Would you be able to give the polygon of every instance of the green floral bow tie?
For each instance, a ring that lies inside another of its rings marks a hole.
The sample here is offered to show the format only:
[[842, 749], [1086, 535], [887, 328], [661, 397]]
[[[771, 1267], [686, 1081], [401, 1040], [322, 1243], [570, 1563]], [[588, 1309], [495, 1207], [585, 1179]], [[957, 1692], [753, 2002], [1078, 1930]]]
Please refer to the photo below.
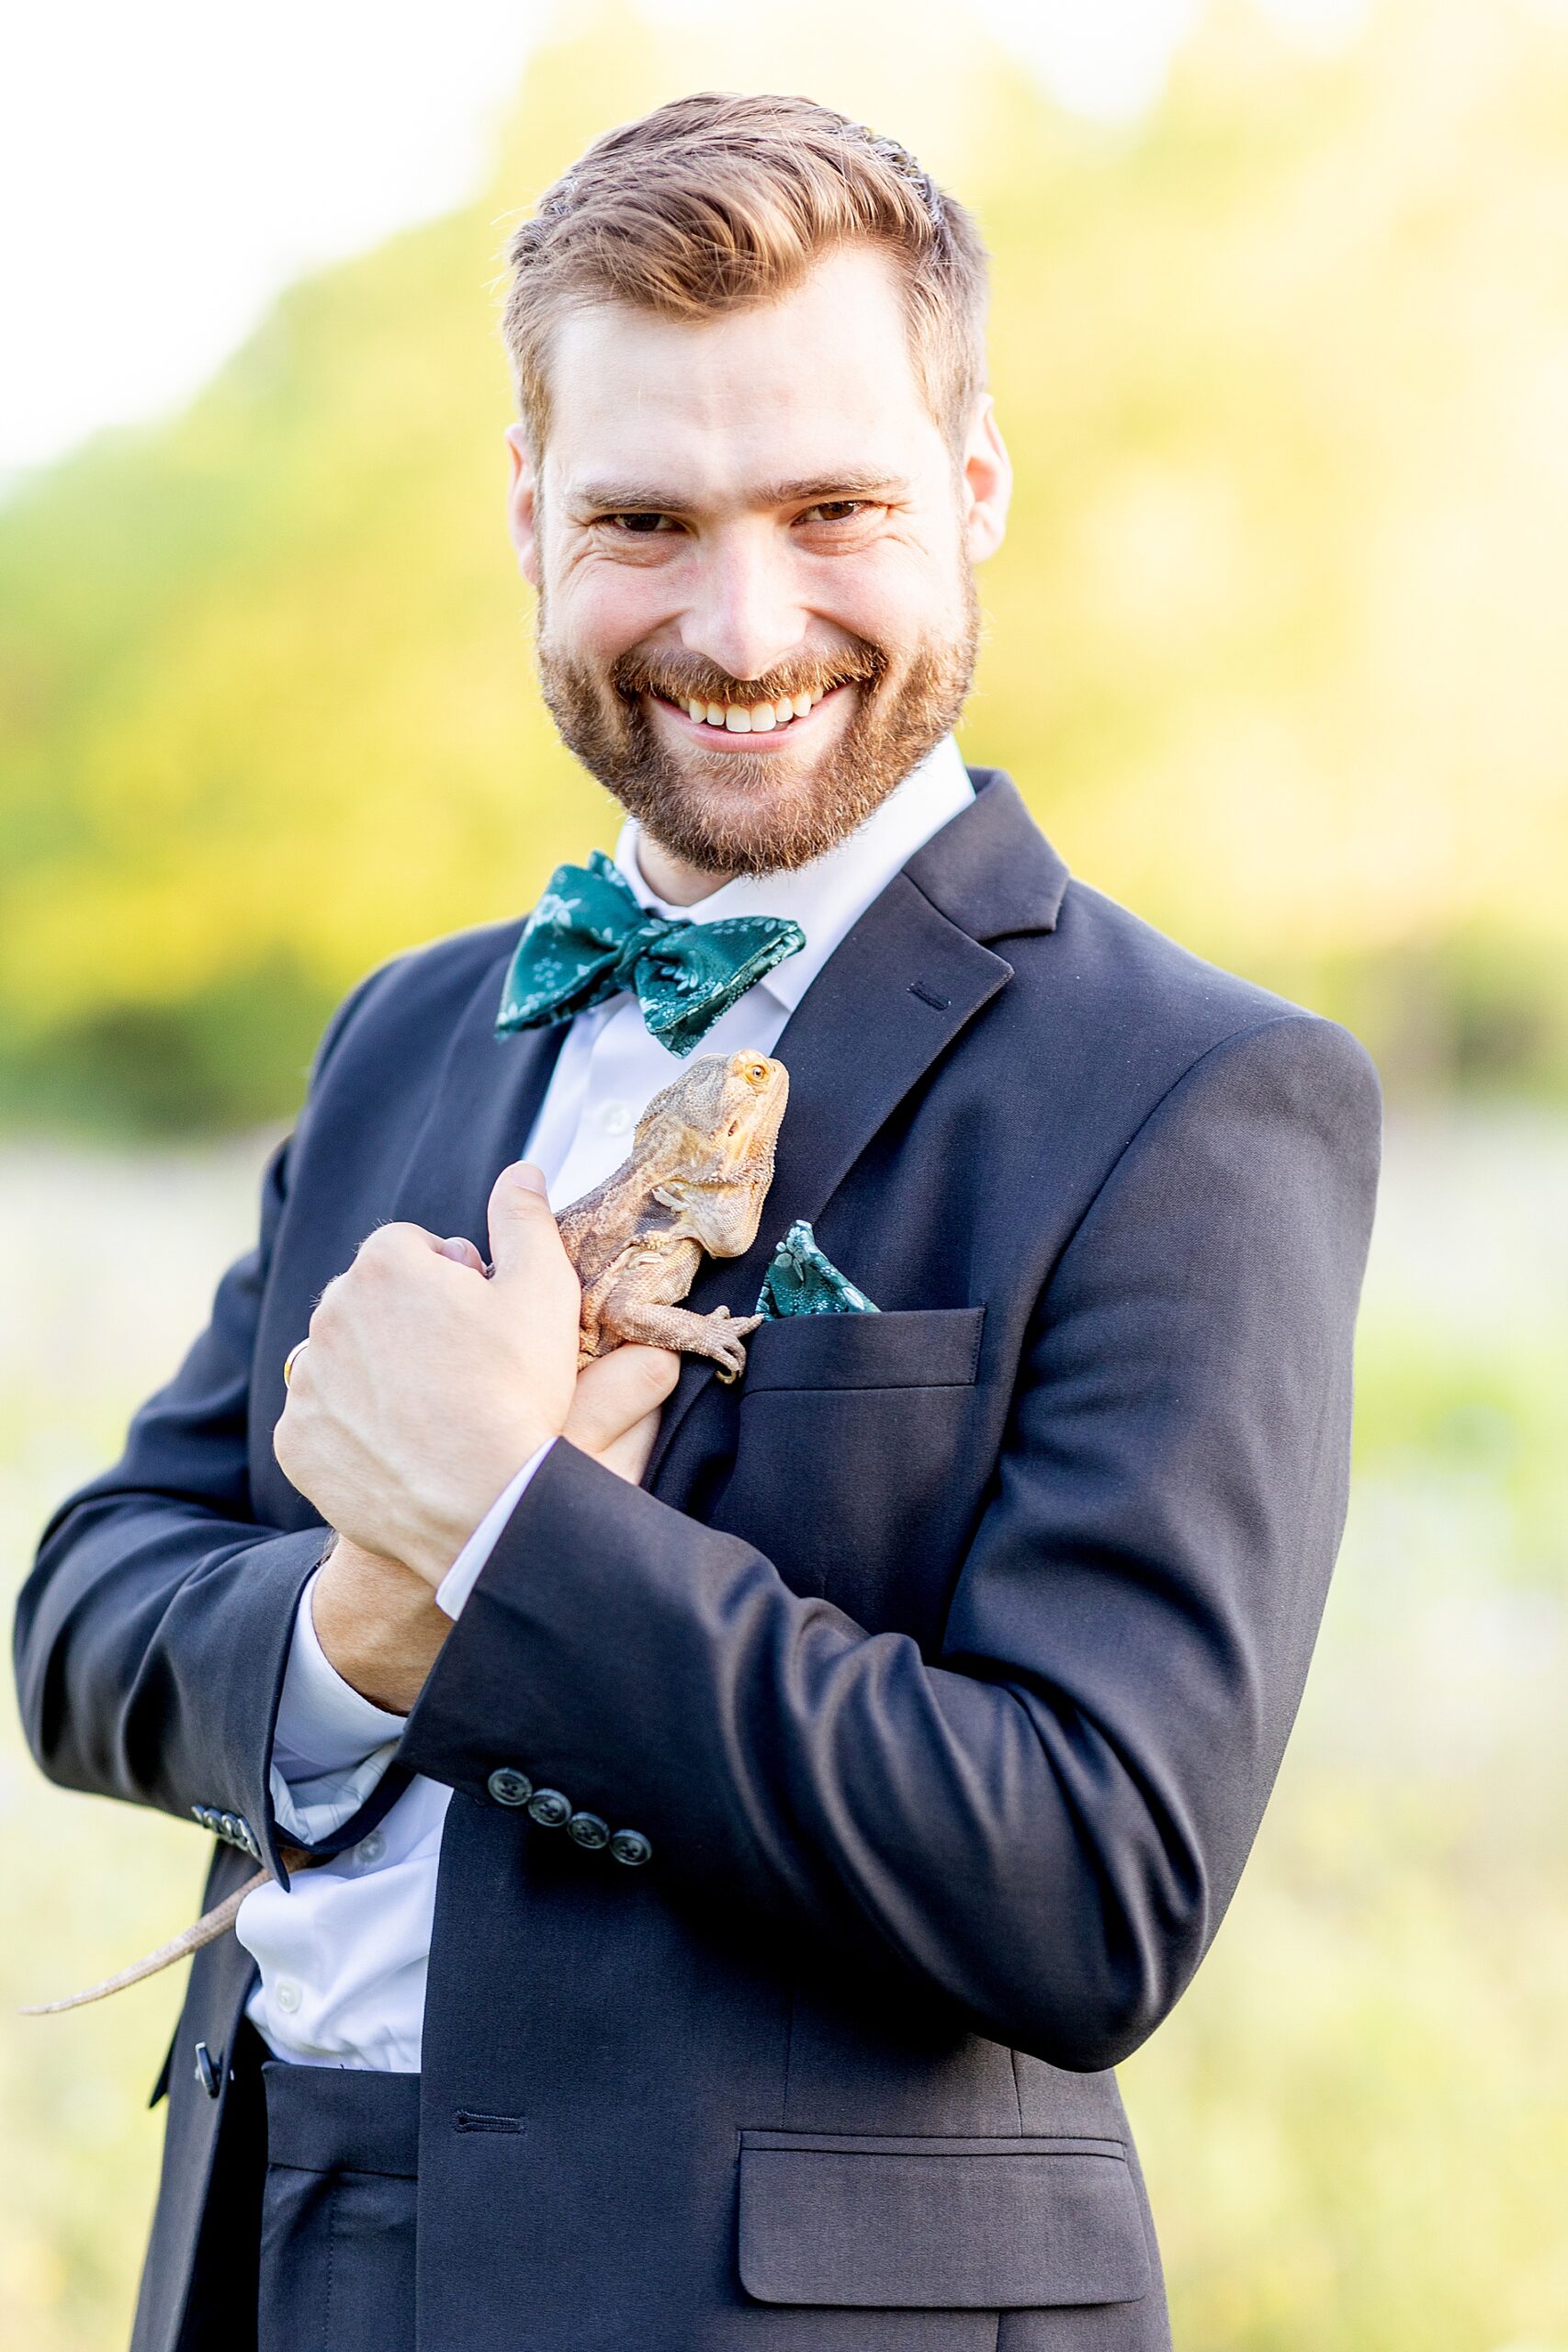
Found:
[[594, 850], [587, 866], [558, 866], [523, 932], [504, 981], [495, 1035], [566, 1020], [626, 989], [637, 994], [649, 1032], [676, 1056], [686, 1056], [717, 1018], [761, 977], [806, 944], [804, 931], [791, 919], [739, 916], [701, 925], [687, 919], [665, 919], [645, 910], [608, 855]]

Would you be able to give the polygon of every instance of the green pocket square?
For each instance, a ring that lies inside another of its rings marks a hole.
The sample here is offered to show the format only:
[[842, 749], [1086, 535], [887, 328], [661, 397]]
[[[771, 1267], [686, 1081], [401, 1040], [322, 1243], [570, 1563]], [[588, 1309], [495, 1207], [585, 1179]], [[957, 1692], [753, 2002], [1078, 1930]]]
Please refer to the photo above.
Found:
[[830, 1262], [816, 1244], [810, 1222], [798, 1219], [789, 1229], [766, 1271], [755, 1312], [765, 1318], [827, 1313], [876, 1313], [880, 1311], [871, 1300]]

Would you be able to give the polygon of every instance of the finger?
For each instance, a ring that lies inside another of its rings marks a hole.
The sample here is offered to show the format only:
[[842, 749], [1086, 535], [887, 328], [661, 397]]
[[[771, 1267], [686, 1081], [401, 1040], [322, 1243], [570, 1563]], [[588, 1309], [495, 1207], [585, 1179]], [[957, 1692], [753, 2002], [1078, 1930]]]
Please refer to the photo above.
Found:
[[561, 1270], [571, 1272], [547, 1196], [545, 1180], [538, 1167], [522, 1160], [502, 1169], [492, 1186], [488, 1206], [488, 1225], [494, 1281], [504, 1285], [521, 1285], [536, 1291], [558, 1279]]
[[681, 1360], [673, 1351], [629, 1342], [586, 1365], [578, 1376], [564, 1434], [583, 1450], [597, 1453], [609, 1446], [660, 1407], [676, 1385]]
[[482, 1274], [487, 1271], [485, 1261], [476, 1246], [466, 1237], [451, 1236], [438, 1240], [431, 1237], [431, 1246], [437, 1253]]
[[646, 1474], [660, 1425], [660, 1413], [655, 1408], [615, 1441], [600, 1451], [597, 1457], [600, 1463], [633, 1485], [640, 1485]]
[[362, 1239], [355, 1253], [355, 1264], [363, 1260], [395, 1262], [407, 1258], [416, 1244], [426, 1249], [439, 1247], [434, 1236], [422, 1227], [406, 1220], [389, 1220], [377, 1225]]

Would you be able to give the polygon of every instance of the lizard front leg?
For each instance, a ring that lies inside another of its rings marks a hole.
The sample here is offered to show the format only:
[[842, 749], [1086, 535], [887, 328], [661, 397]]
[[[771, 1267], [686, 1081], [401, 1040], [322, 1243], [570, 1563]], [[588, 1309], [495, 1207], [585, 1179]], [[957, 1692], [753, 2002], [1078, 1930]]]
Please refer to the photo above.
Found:
[[650, 1344], [696, 1354], [716, 1363], [721, 1381], [731, 1382], [744, 1370], [746, 1361], [745, 1338], [764, 1319], [759, 1315], [735, 1317], [722, 1306], [707, 1316], [639, 1294], [629, 1284], [626, 1293], [614, 1295], [605, 1303], [600, 1322], [624, 1340]]

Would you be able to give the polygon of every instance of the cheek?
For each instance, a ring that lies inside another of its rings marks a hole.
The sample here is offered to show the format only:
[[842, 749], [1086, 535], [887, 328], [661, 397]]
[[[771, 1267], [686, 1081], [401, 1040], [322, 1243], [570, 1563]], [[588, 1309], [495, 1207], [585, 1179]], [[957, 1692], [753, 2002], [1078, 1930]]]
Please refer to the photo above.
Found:
[[891, 650], [914, 646], [932, 635], [949, 634], [956, 617], [954, 558], [909, 541], [887, 537], [862, 555], [825, 567], [816, 606], [820, 615], [842, 628]]
[[579, 658], [603, 663], [615, 659], [648, 638], [667, 616], [671, 602], [669, 589], [656, 570], [599, 563], [590, 560], [569, 571], [550, 598], [550, 634], [555, 642]]

